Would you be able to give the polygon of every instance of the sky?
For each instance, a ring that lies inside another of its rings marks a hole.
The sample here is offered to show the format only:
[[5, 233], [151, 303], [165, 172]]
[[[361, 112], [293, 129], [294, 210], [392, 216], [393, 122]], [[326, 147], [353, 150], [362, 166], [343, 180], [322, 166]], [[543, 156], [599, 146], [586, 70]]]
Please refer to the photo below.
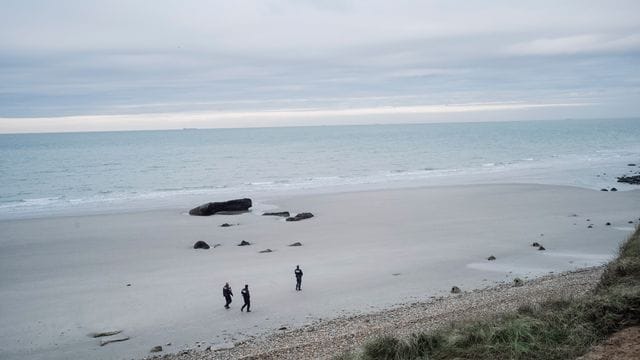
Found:
[[468, 121], [543, 120], [570, 118], [640, 117], [640, 1], [592, 0], [543, 1], [453, 1], [351, 1], [271, 0], [255, 1], [171, 0], [124, 1], [29, 0], [0, 0], [0, 129], [1, 133], [183, 128]]

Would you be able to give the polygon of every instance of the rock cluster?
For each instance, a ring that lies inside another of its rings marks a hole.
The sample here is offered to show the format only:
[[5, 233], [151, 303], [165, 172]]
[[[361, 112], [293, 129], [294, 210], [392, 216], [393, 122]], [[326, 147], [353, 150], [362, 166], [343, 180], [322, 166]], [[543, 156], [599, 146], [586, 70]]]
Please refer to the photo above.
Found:
[[629, 176], [623, 175], [622, 177], [618, 177], [618, 179], [617, 181], [621, 183], [625, 183], [637, 185], [640, 185], [640, 175]]

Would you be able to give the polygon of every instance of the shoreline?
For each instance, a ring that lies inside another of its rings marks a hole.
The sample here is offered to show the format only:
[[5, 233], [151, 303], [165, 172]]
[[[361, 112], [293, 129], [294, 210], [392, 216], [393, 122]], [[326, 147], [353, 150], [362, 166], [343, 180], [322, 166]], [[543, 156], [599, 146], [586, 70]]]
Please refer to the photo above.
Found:
[[550, 299], [564, 299], [584, 295], [595, 288], [604, 270], [604, 266], [598, 266], [538, 277], [517, 287], [510, 283], [503, 283], [495, 286], [467, 291], [458, 294], [436, 297], [427, 301], [402, 304], [392, 308], [366, 314], [331, 319], [294, 329], [277, 330], [249, 340], [239, 342], [229, 349], [205, 349], [183, 351], [179, 353], [146, 357], [145, 359], [176, 360], [282, 359], [286, 360], [309, 359], [331, 359], [337, 355], [357, 349], [367, 341], [380, 336], [389, 335], [399, 338], [404, 338], [418, 332], [426, 332], [448, 326], [454, 323], [485, 318], [515, 310], [522, 305], [534, 305]]
[[[188, 209], [0, 221], [0, 292], [7, 315], [0, 319], [2, 356], [7, 358], [62, 359], [70, 354], [89, 359], [145, 358], [153, 346], [162, 345], [165, 352], [177, 353], [185, 349], [219, 347], [272, 332], [284, 326], [293, 329], [328, 319], [381, 311], [402, 303], [423, 301], [448, 294], [452, 285], [465, 289], [484, 288], [520, 277], [525, 281], [552, 273], [599, 265], [612, 258], [617, 246], [638, 222], [640, 191], [602, 192], [573, 187], [527, 184], [489, 184], [477, 185], [409, 188], [280, 197], [267, 203], [280, 210], [314, 213], [314, 218], [293, 223], [252, 213], [198, 217], [184, 215]], [[252, 315], [239, 313], [240, 298], [235, 298], [230, 311], [224, 311], [219, 287], [229, 280], [236, 293], [244, 282], [252, 286]], [[102, 347], [88, 333], [121, 329], [131, 340]], [[299, 263], [305, 272], [302, 292], [295, 293], [292, 271]], [[223, 246], [208, 250], [193, 250], [193, 245], [198, 239]], [[530, 247], [533, 241], [543, 242], [546, 252]], [[241, 240], [248, 240], [253, 246], [236, 247]], [[287, 246], [301, 240], [302, 247]], [[220, 228], [221, 223], [232, 223], [232, 227]], [[266, 248], [274, 250], [268, 254], [259, 253]], [[498, 260], [486, 261], [493, 254]]]

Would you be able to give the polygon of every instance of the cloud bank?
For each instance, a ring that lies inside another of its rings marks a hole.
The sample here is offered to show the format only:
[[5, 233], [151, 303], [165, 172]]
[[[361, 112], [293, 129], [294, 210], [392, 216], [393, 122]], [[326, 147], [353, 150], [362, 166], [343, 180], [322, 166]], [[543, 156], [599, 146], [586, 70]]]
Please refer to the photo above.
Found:
[[[302, 1], [284, 0], [235, 2], [194, 0], [180, 1], [24, 1], [3, 3], [0, 25], [0, 117], [16, 128], [28, 118], [56, 118], [74, 116], [156, 114], [179, 113], [252, 113], [297, 109], [365, 109], [391, 107], [430, 107], [470, 103], [591, 104], [587, 106], [549, 107], [542, 112], [528, 108], [508, 110], [514, 119], [533, 119], [539, 117], [624, 117], [640, 115], [638, 100], [640, 93], [640, 3], [636, 1], [538, 1], [534, 2], [490, 1]], [[234, 118], [236, 126], [247, 126], [248, 118]]]

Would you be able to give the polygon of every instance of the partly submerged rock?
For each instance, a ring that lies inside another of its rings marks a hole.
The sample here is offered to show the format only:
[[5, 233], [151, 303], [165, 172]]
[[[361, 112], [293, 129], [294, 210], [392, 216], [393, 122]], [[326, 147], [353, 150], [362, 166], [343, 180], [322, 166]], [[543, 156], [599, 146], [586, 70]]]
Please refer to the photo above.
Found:
[[266, 249], [258, 252], [261, 253], [270, 253], [274, 251], [268, 248]]
[[612, 224], [609, 222], [608, 222], [604, 225], [609, 226]]
[[162, 352], [163, 350], [162, 346], [158, 345], [159, 346], [153, 346], [155, 347], [151, 348], [150, 352], [153, 353], [158, 352]]
[[299, 242], [295, 242], [289, 245], [287, 246], [294, 247], [301, 246], [303, 245]]
[[540, 245], [538, 249], [539, 251], [543, 251], [546, 250], [544, 246]]
[[230, 227], [234, 225], [228, 223], [224, 223], [219, 226], [221, 227]]
[[210, 249], [210, 246], [204, 241], [198, 241], [194, 244], [193, 248], [196, 249]]
[[285, 217], [289, 217], [290, 215], [291, 214], [287, 211], [283, 211], [285, 212], [266, 212], [261, 215], [266, 216], [274, 216]]
[[537, 242], [533, 242], [532, 245], [534, 247], [539, 247], [540, 245], [541, 244]]
[[523, 279], [522, 281], [520, 278], [515, 278], [513, 282], [513, 285], [516, 287], [520, 287], [524, 285]]
[[285, 220], [288, 221], [298, 221], [311, 218], [315, 216], [311, 213], [307, 212], [302, 212], [304, 213], [299, 213], [293, 217], [289, 217]]
[[215, 214], [219, 212], [241, 212], [248, 211], [248, 209], [252, 207], [252, 200], [248, 198], [242, 199], [236, 199], [223, 202], [212, 202], [204, 204], [190, 210], [188, 214], [195, 216], [209, 216]]
[[454, 285], [451, 289], [451, 293], [456, 294], [461, 293], [461, 289], [459, 287], [455, 286]]
[[496, 257], [494, 255], [491, 255], [486, 259], [490, 261], [496, 260]]
[[252, 244], [244, 240], [243, 240], [237, 245], [240, 246], [248, 246]]

